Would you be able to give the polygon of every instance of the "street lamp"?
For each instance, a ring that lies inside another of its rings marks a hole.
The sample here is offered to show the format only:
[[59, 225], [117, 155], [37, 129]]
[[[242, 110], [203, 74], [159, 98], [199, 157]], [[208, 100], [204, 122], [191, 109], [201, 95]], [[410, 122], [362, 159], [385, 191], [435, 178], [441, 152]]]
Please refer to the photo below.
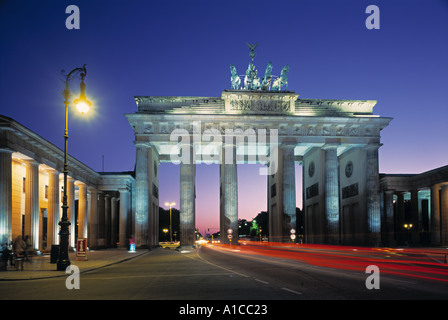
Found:
[[410, 236], [410, 231], [413, 226], [412, 224], [404, 224], [404, 228], [407, 229], [406, 236], [406, 242], [409, 242]]
[[67, 204], [67, 177], [68, 173], [67, 156], [68, 132], [68, 111], [69, 99], [71, 94], [69, 88], [73, 76], [79, 74], [81, 78], [81, 82], [80, 86], [81, 90], [80, 97], [74, 101], [77, 108], [83, 114], [87, 112], [92, 104], [86, 99], [85, 92], [85, 85], [84, 80], [87, 72], [85, 66], [74, 69], [65, 76], [65, 87], [63, 91], [63, 95], [65, 99], [64, 103], [65, 105], [65, 112], [64, 155], [64, 189], [62, 211], [62, 217], [59, 223], [60, 227], [59, 235], [60, 237], [60, 244], [59, 255], [57, 263], [57, 271], [65, 271], [67, 267], [71, 264], [68, 255], [69, 237], [70, 233], [69, 228], [71, 224], [67, 216], [68, 205]]
[[171, 211], [172, 206], [176, 205], [175, 204], [174, 202], [170, 203], [166, 202], [165, 205], [170, 207], [170, 242], [174, 242], [172, 240], [172, 209]]
[[168, 229], [164, 228], [163, 231], [165, 234], [165, 243], [166, 241], [166, 234], [168, 231]]

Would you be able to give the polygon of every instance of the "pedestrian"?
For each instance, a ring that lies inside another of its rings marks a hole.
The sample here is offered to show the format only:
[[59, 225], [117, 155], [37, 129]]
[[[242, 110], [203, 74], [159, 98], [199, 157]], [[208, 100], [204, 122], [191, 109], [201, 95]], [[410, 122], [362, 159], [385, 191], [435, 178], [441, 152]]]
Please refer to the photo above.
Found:
[[23, 269], [23, 260], [22, 260], [25, 254], [26, 250], [26, 244], [23, 240], [21, 236], [17, 236], [13, 244], [12, 250], [13, 252], [13, 257], [14, 265], [18, 270], [19, 264], [20, 264], [22, 271]]
[[25, 242], [26, 248], [24, 253], [25, 257], [25, 261], [30, 261], [29, 256], [32, 252], [33, 251], [32, 247], [31, 238], [27, 235], [25, 238]]
[[5, 271], [7, 270], [7, 265], [8, 261], [10, 258], [10, 251], [8, 247], [8, 244], [7, 237], [4, 237], [4, 241], [6, 241], [1, 244], [1, 255], [0, 270]]

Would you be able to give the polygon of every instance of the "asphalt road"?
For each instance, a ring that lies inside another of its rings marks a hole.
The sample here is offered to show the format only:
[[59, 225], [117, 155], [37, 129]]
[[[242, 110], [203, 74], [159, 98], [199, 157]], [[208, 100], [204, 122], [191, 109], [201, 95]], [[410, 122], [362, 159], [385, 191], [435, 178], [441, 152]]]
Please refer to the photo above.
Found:
[[227, 250], [214, 246], [180, 252], [173, 250], [155, 249], [140, 257], [110, 266], [79, 274], [79, 289], [67, 289], [68, 277], [50, 279], [0, 282], [0, 300], [32, 299], [45, 300], [73, 299], [88, 300], [166, 300], [227, 301], [317, 300], [382, 300], [405, 299], [448, 299], [448, 283], [418, 278], [409, 278], [404, 276], [380, 274], [380, 289], [366, 289], [366, 280], [369, 275], [364, 272], [317, 266], [301, 261], [256, 254], [244, 254], [237, 249]]

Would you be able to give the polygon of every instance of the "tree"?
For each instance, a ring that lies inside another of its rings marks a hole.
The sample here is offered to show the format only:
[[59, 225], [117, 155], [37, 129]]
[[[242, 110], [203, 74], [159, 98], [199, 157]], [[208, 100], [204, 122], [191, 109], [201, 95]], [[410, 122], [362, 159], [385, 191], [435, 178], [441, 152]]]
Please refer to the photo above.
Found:
[[239, 236], [243, 236], [242, 237], [250, 235], [250, 222], [249, 222], [245, 219], [239, 219], [238, 222], [239, 232]]
[[253, 221], [255, 220], [257, 224], [258, 228], [259, 231], [259, 229], [263, 230], [261, 232], [263, 236], [268, 236], [269, 234], [269, 216], [268, 212], [264, 211], [262, 211], [251, 221]]
[[251, 237], [253, 237], [258, 236], [260, 231], [259, 230], [259, 226], [256, 219], [253, 219], [251, 225], [250, 229], [250, 233]]

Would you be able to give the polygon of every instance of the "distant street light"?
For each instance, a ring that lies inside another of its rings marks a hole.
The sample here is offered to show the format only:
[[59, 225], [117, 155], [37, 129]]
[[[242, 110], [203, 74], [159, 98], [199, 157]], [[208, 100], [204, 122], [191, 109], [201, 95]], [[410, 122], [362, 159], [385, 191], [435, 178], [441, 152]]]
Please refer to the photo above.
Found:
[[166, 202], [165, 205], [168, 206], [169, 206], [170, 210], [170, 228], [169, 226], [170, 230], [170, 242], [174, 242], [172, 240], [172, 209], [171, 211], [172, 206], [176, 205], [175, 204], [174, 202], [170, 203]]
[[165, 243], [166, 241], [166, 234], [168, 231], [168, 229], [164, 228], [163, 231], [165, 234]]
[[406, 241], [409, 245], [410, 235], [410, 231], [413, 226], [412, 224], [404, 224], [404, 228], [407, 229], [406, 236]]
[[79, 74], [81, 78], [81, 85], [80, 83], [81, 90], [80, 97], [74, 101], [77, 108], [83, 114], [87, 112], [92, 104], [86, 99], [85, 92], [85, 86], [84, 79], [87, 72], [84, 64], [84, 67], [74, 69], [65, 76], [65, 88], [63, 92], [65, 108], [65, 129], [64, 138], [65, 142], [64, 149], [64, 189], [62, 211], [62, 217], [59, 223], [60, 227], [59, 236], [60, 236], [59, 253], [57, 264], [57, 271], [65, 271], [67, 267], [71, 264], [68, 254], [69, 238], [70, 233], [69, 228], [71, 224], [67, 216], [68, 205], [67, 204], [67, 177], [68, 173], [67, 156], [68, 132], [68, 111], [69, 99], [71, 94], [69, 88], [73, 75]]

